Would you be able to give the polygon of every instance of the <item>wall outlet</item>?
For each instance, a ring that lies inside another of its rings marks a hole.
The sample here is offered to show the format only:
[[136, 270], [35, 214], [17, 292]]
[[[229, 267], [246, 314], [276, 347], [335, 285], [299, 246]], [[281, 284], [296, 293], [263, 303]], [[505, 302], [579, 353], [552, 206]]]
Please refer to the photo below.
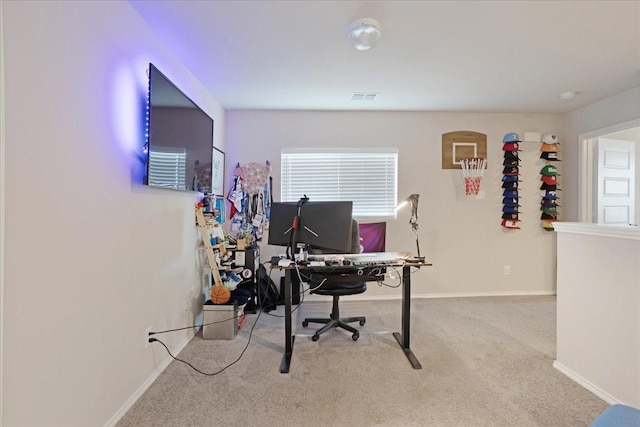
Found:
[[149, 334], [152, 332], [153, 328], [150, 326], [145, 330], [145, 348], [149, 347], [151, 344], [148, 339], [154, 336]]
[[505, 265], [504, 268], [504, 275], [507, 276], [511, 275], [511, 266], [509, 265]]

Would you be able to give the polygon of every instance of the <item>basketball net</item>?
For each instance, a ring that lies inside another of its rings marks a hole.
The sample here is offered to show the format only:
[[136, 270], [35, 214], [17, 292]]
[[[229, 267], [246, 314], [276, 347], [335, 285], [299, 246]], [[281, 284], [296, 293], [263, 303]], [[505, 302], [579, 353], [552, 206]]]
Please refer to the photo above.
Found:
[[485, 166], [486, 159], [482, 158], [466, 158], [460, 160], [465, 192], [465, 196], [473, 196], [478, 195]]

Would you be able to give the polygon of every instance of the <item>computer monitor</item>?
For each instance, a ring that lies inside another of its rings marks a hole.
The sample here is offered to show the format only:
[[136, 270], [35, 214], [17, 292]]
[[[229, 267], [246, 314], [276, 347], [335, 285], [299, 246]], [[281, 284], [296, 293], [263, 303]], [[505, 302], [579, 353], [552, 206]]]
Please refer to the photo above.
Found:
[[[270, 210], [268, 245], [285, 246], [292, 251], [291, 257], [297, 249], [297, 245], [303, 244], [312, 249], [318, 249], [325, 252], [342, 253], [349, 253], [351, 249], [352, 221], [352, 201], [319, 201], [315, 202], [302, 200], [298, 202], [288, 202], [272, 203]], [[297, 226], [294, 231], [293, 223], [298, 218]]]

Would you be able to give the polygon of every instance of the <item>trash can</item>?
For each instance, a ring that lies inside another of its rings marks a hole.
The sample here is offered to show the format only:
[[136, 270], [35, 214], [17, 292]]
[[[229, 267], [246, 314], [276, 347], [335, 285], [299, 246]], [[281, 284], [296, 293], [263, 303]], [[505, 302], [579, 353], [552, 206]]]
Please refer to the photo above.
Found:
[[203, 339], [212, 340], [233, 340], [237, 334], [238, 326], [238, 309], [237, 302], [225, 304], [207, 304], [203, 305], [204, 320], [203, 323]]

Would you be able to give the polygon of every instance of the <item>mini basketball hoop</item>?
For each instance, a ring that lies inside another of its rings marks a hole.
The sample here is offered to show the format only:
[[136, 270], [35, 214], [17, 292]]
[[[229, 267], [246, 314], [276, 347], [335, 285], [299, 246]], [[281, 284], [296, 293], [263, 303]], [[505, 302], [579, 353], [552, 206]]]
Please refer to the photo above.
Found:
[[464, 192], [465, 196], [476, 196], [479, 194], [481, 182], [484, 171], [486, 161], [485, 158], [479, 158], [476, 157], [470, 158], [461, 159], [460, 162], [464, 186]]

